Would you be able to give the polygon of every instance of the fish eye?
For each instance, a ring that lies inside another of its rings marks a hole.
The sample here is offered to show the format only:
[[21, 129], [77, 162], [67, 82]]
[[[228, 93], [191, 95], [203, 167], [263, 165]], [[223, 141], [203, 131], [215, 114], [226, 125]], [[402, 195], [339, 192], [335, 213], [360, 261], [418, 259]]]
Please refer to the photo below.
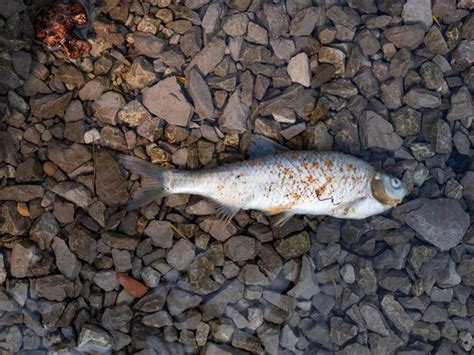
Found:
[[395, 178], [391, 178], [391, 184], [393, 188], [398, 189], [401, 187], [401, 181], [399, 179]]

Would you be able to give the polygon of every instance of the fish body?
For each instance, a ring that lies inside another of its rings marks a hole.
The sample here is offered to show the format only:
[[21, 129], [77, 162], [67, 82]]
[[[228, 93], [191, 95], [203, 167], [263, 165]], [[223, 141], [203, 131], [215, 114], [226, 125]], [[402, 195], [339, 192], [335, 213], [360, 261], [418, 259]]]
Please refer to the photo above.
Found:
[[[178, 193], [196, 194], [209, 198], [219, 206], [221, 214], [226, 218], [230, 218], [241, 209], [259, 210], [271, 215], [281, 214], [282, 223], [294, 214], [325, 215], [341, 218], [360, 219], [386, 211], [400, 202], [407, 193], [399, 180], [377, 172], [371, 165], [356, 157], [336, 152], [285, 151], [279, 153], [267, 155], [259, 158], [222, 166], [213, 169], [194, 171], [167, 170], [130, 157], [125, 157], [121, 160], [127, 168], [145, 177], [145, 181], [151, 182], [151, 187], [146, 187], [130, 205], [134, 207], [163, 196]], [[396, 185], [398, 191], [390, 185]]]

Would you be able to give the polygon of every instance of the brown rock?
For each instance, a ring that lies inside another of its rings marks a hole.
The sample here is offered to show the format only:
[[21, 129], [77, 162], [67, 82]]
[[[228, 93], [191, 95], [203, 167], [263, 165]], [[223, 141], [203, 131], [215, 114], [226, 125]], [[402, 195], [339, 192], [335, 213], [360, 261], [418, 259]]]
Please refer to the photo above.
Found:
[[27, 202], [37, 198], [42, 198], [44, 194], [44, 188], [40, 185], [14, 185], [8, 186], [0, 189], [0, 201], [10, 200], [22, 202]]
[[95, 186], [97, 195], [101, 198], [104, 203], [109, 206], [118, 206], [124, 203], [128, 200], [129, 196], [127, 189], [127, 185], [120, 172], [117, 162], [107, 152], [101, 151], [96, 154], [96, 175]]
[[62, 95], [53, 94], [44, 96], [40, 98], [31, 99], [30, 102], [31, 110], [32, 114], [38, 118], [45, 119], [54, 117], [63, 113], [68, 106], [71, 100], [72, 96], [72, 92]]
[[125, 105], [125, 101], [122, 95], [118, 93], [110, 91], [105, 93], [97, 100], [93, 103], [92, 108], [93, 113], [96, 118], [100, 121], [107, 124], [115, 125], [117, 122], [116, 116], [119, 110]]
[[123, 273], [119, 272], [118, 274], [117, 272], [117, 277], [118, 281], [120, 284], [129, 295], [133, 297], [140, 298], [144, 296], [149, 290], [149, 288], [145, 285], [137, 280]]
[[91, 155], [89, 150], [86, 146], [79, 144], [75, 143], [70, 146], [64, 144], [54, 140], [48, 144], [47, 153], [49, 159], [59, 166], [62, 170], [68, 174], [72, 172], [84, 163], [91, 159]]

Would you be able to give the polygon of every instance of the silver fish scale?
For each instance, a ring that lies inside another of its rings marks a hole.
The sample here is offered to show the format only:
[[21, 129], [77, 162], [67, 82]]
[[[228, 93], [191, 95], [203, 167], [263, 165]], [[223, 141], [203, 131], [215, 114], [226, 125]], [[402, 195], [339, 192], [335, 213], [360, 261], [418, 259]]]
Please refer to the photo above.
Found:
[[189, 193], [203, 195], [229, 206], [245, 209], [256, 209], [265, 211], [269, 213], [278, 213], [290, 210], [296, 213], [320, 213], [367, 196], [368, 182], [375, 172], [372, 166], [362, 160], [336, 152], [307, 152], [286, 152], [257, 159], [224, 166], [205, 172], [191, 172], [183, 175], [184, 179], [178, 179], [168, 188], [175, 193]]

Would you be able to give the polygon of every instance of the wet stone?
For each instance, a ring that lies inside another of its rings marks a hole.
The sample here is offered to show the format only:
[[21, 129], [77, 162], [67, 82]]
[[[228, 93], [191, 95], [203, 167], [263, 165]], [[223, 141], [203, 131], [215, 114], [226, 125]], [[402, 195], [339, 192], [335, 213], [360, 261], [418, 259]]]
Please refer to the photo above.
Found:
[[383, 36], [389, 41], [393, 43], [397, 48], [401, 48], [405, 47], [409, 49], [415, 49], [424, 40], [425, 30], [423, 25], [415, 24], [413, 25], [409, 25], [394, 27], [388, 29], [383, 32]]
[[358, 328], [354, 325], [344, 322], [343, 318], [336, 317], [332, 317], [331, 319], [330, 328], [331, 326], [330, 335], [331, 340], [338, 345], [341, 346], [358, 334]]
[[402, 17], [405, 23], [423, 23], [428, 29], [433, 23], [431, 1], [429, 0], [408, 0], [404, 5], [402, 13]]
[[267, 29], [269, 33], [271, 38], [277, 38], [289, 31], [289, 20], [284, 4], [264, 4], [263, 9], [264, 16], [264, 20], [267, 25]]
[[396, 132], [402, 137], [418, 134], [421, 129], [421, 115], [418, 111], [406, 106], [392, 113], [391, 114], [391, 120], [394, 126]]
[[224, 247], [224, 252], [227, 257], [236, 262], [254, 259], [258, 253], [260, 248], [260, 243], [256, 239], [248, 237], [242, 236], [237, 236], [232, 238], [225, 242]]
[[52, 301], [58, 301], [60, 302], [64, 300], [68, 297], [74, 297], [76, 294], [76, 285], [61, 275], [52, 275], [36, 279], [35, 285], [35, 289], [39, 296]]
[[129, 306], [124, 304], [121, 304], [111, 308], [106, 308], [102, 316], [101, 322], [104, 327], [108, 329], [118, 329], [122, 328], [127, 325], [128, 322], [132, 319], [133, 315], [132, 311]]
[[167, 304], [170, 314], [173, 316], [180, 314], [188, 309], [196, 307], [202, 302], [202, 298], [196, 295], [193, 295], [187, 292], [179, 290], [171, 290], [167, 298]]
[[74, 254], [70, 251], [65, 241], [57, 237], [55, 237], [52, 244], [52, 248], [54, 252], [57, 266], [60, 272], [70, 280], [74, 280], [78, 275], [81, 269], [81, 265]]
[[53, 94], [44, 96], [40, 98], [30, 100], [31, 111], [34, 116], [41, 119], [45, 119], [52, 118], [63, 113], [71, 101], [72, 96], [71, 92], [67, 94], [61, 95]]

